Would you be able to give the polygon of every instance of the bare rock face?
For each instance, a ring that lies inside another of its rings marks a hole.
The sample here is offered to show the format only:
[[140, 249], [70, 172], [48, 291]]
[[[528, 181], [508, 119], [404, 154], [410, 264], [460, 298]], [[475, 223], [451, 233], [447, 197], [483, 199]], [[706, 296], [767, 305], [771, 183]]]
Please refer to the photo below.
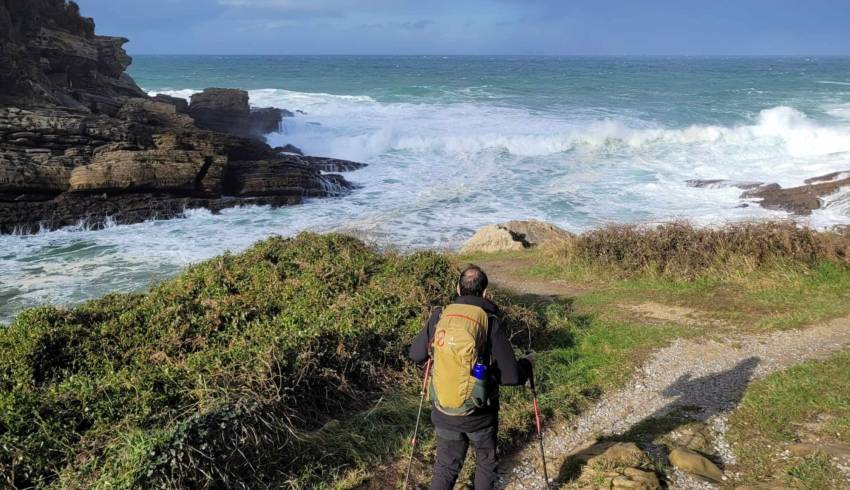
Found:
[[0, 104], [28, 105], [32, 104], [64, 106], [85, 111], [96, 110], [107, 113], [117, 108], [114, 99], [124, 96], [144, 96], [144, 92], [123, 72], [132, 61], [123, 48], [128, 39], [95, 35], [93, 20], [79, 16], [79, 9], [75, 3], [58, 0], [8, 0], [0, 5], [0, 80]]
[[489, 253], [493, 252], [521, 250], [545, 245], [549, 245], [569, 240], [572, 235], [566, 231], [548, 223], [534, 220], [526, 221], [511, 221], [497, 225], [490, 225], [483, 228], [470, 238], [462, 248], [461, 253]]
[[306, 197], [338, 196], [355, 187], [339, 175], [324, 173], [356, 170], [364, 164], [283, 153], [266, 145], [259, 137], [279, 128], [283, 111], [276, 109], [251, 110], [246, 91], [212, 88], [187, 100], [161, 95], [151, 99], [124, 73], [131, 60], [123, 48], [126, 38], [95, 36], [93, 20], [81, 17], [75, 3], [62, 0], [8, 0], [0, 3], [0, 213], [0, 233], [31, 232], [84, 222], [95, 228], [108, 221], [122, 223], [179, 216], [186, 208], [203, 207], [216, 211], [226, 207], [245, 204], [287, 205], [300, 203]]
[[280, 109], [270, 108], [257, 109], [252, 111], [249, 104], [249, 96], [246, 91], [234, 89], [210, 88], [193, 95], [189, 107], [189, 114], [194, 118], [197, 125], [201, 128], [243, 136], [250, 137], [274, 132], [280, 129], [283, 113]]

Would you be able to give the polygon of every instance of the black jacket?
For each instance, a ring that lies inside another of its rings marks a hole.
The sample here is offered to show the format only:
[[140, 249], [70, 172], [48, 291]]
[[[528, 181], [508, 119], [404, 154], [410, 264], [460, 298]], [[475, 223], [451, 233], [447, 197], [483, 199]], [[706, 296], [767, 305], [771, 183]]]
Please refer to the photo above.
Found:
[[[449, 416], [435, 409], [431, 411], [431, 420], [437, 428], [462, 432], [474, 432], [492, 426], [497, 426], [499, 405], [498, 396], [498, 385], [522, 385], [527, 381], [531, 373], [531, 363], [526, 359], [517, 360], [510, 343], [498, 320], [500, 316], [497, 306], [485, 298], [474, 296], [462, 296], [456, 299], [455, 304], [472, 305], [480, 307], [485, 310], [490, 319], [488, 331], [488, 345], [491, 356], [491, 364], [488, 370], [489, 375], [496, 383], [491, 404], [478, 410], [471, 415], [461, 416]], [[409, 352], [410, 359], [418, 363], [425, 361], [429, 356], [429, 349], [440, 315], [440, 310], [435, 310], [422, 330], [414, 340]]]

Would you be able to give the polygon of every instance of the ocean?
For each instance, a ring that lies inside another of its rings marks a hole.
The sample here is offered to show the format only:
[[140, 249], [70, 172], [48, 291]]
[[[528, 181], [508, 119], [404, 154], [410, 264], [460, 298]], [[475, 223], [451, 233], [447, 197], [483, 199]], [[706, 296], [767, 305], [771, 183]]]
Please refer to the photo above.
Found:
[[[740, 199], [741, 190], [730, 187], [694, 188], [685, 183], [691, 179], [724, 179], [797, 185], [810, 177], [850, 168], [850, 58], [792, 57], [603, 57], [284, 56], [137, 56], [129, 72], [146, 91], [186, 97], [209, 86], [248, 89], [252, 104], [304, 111], [285, 121], [282, 132], [268, 137], [270, 145], [296, 144], [308, 154], [362, 161], [371, 166], [345, 176], [362, 187], [344, 198], [313, 200], [301, 206], [277, 209], [250, 207], [226, 210], [216, 216], [204, 210], [188, 212], [186, 218], [88, 230], [81, 226], [28, 236], [0, 236], [0, 322], [7, 322], [21, 309], [44, 303], [72, 304], [115, 291], [140, 291], [186, 266], [229, 250], [238, 251], [271, 234], [288, 235], [304, 230], [351, 232], [385, 246], [406, 250], [427, 247], [455, 249], [480, 226], [512, 219], [540, 218], [575, 232], [610, 223], [650, 223], [682, 218], [710, 226], [736, 220], [788, 216]], [[826, 206], [801, 222], [821, 228], [850, 223], [850, 198], [841, 194], [828, 198]]]

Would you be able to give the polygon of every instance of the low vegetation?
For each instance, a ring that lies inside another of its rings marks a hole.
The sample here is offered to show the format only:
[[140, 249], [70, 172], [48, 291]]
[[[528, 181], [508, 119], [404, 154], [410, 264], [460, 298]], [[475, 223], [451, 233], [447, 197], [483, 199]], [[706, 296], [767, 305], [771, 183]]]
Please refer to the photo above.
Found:
[[651, 302], [683, 307], [694, 311], [689, 323], [709, 325], [715, 330], [724, 327], [752, 330], [796, 327], [850, 312], [850, 237], [836, 232], [821, 232], [784, 222], [756, 222], [735, 224], [719, 228], [699, 228], [682, 222], [655, 226], [613, 226], [588, 232], [552, 248], [515, 255], [515, 259], [527, 262], [526, 275], [566, 281], [589, 290], [580, 300], [597, 306], [638, 304]]
[[[141, 295], [111, 295], [68, 310], [47, 306], [22, 312], [0, 335], [0, 482], [17, 488], [129, 488], [146, 485], [162, 488], [226, 486], [230, 488], [345, 488], [398, 478], [415, 416], [421, 371], [406, 361], [406, 349], [432, 307], [448, 302], [457, 277], [459, 258], [427, 251], [408, 255], [380, 252], [346, 236], [303, 234], [291, 239], [271, 238], [238, 255], [227, 254], [198, 265]], [[548, 421], [573, 417], [606, 391], [622, 385], [648, 353], [676, 337], [700, 335], [730, 325], [784, 327], [847, 312], [850, 286], [844, 237], [791, 228], [779, 223], [710, 232], [676, 224], [656, 229], [614, 228], [586, 234], [559, 248], [502, 256], [527, 265], [525, 274], [569, 281], [587, 290], [575, 297], [554, 298], [497, 292], [518, 355], [530, 347], [536, 351], [541, 406]], [[501, 443], [503, 450], [524, 443], [534, 431], [528, 390], [508, 387], [502, 391]], [[706, 314], [695, 322], [653, 321], [622, 307], [648, 301], [687, 305]], [[419, 465], [427, 464], [434, 450], [429, 424], [424, 427]], [[701, 244], [692, 250], [684, 243], [690, 238]], [[778, 240], [781, 245], [759, 245], [760, 240]], [[795, 470], [801, 474], [811, 470], [813, 463]], [[475, 257], [485, 262], [497, 256]]]
[[628, 225], [609, 226], [584, 233], [564, 242], [551, 256], [557, 265], [579, 272], [604, 272], [603, 278], [614, 274], [619, 277], [649, 276], [692, 280], [708, 276], [729, 275], [736, 276], [780, 263], [813, 266], [826, 262], [850, 264], [850, 238], [837, 233], [821, 232], [798, 226], [792, 222], [738, 222], [720, 228], [696, 227], [687, 223], [671, 223], [654, 226]]
[[[740, 405], [730, 418], [730, 439], [737, 454], [738, 464], [736, 469], [751, 480], [768, 480], [794, 488], [841, 488], [845, 477], [840, 474], [830, 454], [817, 451], [818, 447], [830, 446], [835, 451], [844, 451], [846, 457], [850, 457], [850, 352], [845, 352], [824, 361], [812, 361], [757, 381], [747, 390]], [[791, 445], [803, 440], [801, 447], [805, 451], [788, 451]], [[811, 452], [806, 451], [805, 441], [817, 441]]]
[[[356, 240], [338, 235], [305, 235], [289, 240], [274, 237], [239, 255], [225, 255], [194, 267], [143, 295], [114, 295], [67, 310], [44, 307], [23, 312], [0, 336], [0, 466], [7, 484], [19, 487], [130, 488], [144, 481], [156, 487], [204, 487], [215, 481], [230, 488], [268, 486], [272, 482], [291, 481], [299, 485], [324, 480], [339, 467], [351, 463], [351, 453], [365, 444], [374, 424], [382, 424], [382, 435], [397, 444], [409, 427], [410, 412], [403, 402], [383, 404], [367, 418], [340, 418], [360, 410], [389, 387], [396, 386], [409, 366], [404, 360], [407, 346], [431, 306], [446, 302], [457, 272], [447, 257], [428, 252], [405, 256], [377, 253]], [[373, 449], [370, 453], [391, 451], [392, 443]]]

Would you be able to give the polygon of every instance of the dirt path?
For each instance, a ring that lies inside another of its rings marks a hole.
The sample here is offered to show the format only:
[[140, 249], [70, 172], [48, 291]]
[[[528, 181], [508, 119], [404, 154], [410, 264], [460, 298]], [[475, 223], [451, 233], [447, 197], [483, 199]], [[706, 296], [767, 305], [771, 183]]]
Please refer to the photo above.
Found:
[[[723, 339], [678, 340], [656, 353], [635, 375], [628, 386], [605, 396], [568, 426], [548, 427], [546, 434], [546, 451], [549, 462], [550, 477], [556, 477], [569, 456], [591, 445], [598, 437], [626, 434], [644, 422], [686, 409], [689, 419], [712, 423], [720, 434], [724, 432], [725, 415], [737, 406], [750, 381], [807, 360], [824, 358], [850, 346], [850, 316], [823, 324], [801, 329], [767, 334], [725, 335]], [[501, 465], [500, 488], [531, 489], [545, 488], [539, 465], [539, 451], [536, 441], [524, 449], [505, 458]], [[495, 284], [523, 293], [545, 296], [580, 294], [580, 290], [565, 284], [519, 279], [514, 272], [523, 264], [483, 264]], [[673, 480], [671, 488], [712, 488], [680, 476]], [[732, 452], [720, 441], [717, 451], [727, 464], [734, 463]]]
[[518, 293], [543, 297], [575, 296], [587, 291], [587, 290], [563, 281], [555, 281], [523, 277], [519, 272], [533, 263], [529, 260], [506, 259], [508, 260], [493, 260], [481, 262], [477, 264], [486, 272], [493, 285], [504, 289], [508, 289]]

